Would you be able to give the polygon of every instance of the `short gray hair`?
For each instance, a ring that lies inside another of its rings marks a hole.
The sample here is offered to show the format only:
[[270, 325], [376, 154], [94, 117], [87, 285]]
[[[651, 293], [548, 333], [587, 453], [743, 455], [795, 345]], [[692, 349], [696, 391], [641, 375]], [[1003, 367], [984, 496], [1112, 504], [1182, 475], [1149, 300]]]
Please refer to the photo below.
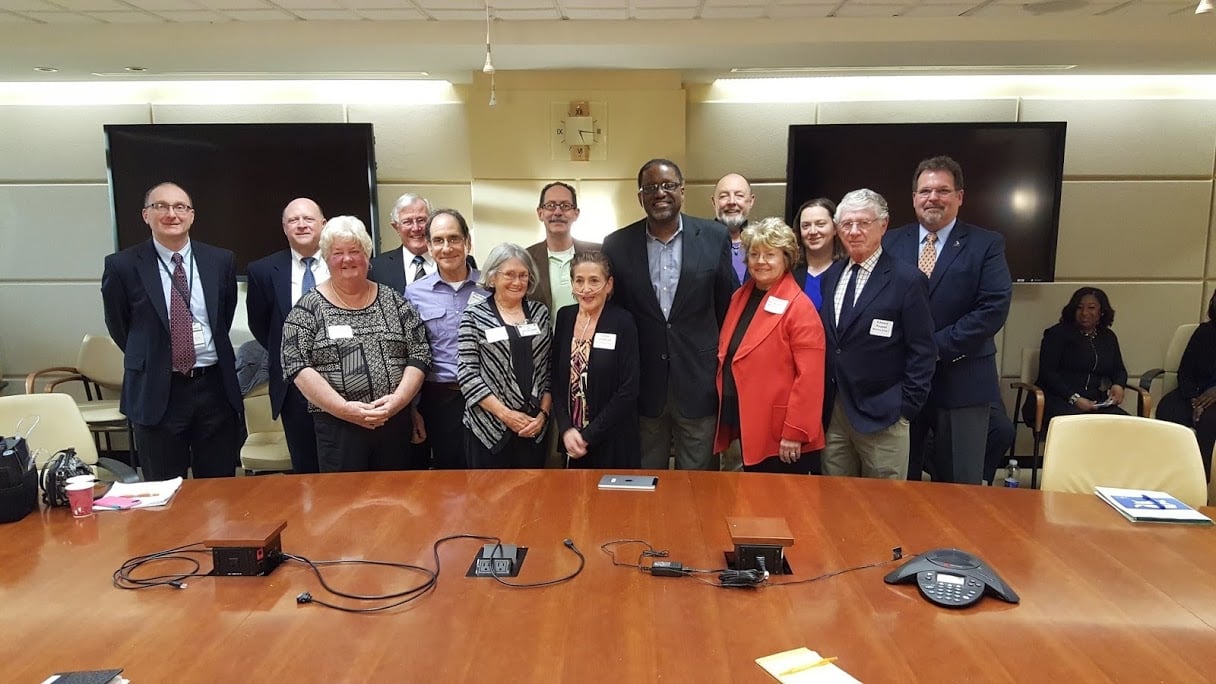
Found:
[[391, 222], [396, 222], [399, 216], [400, 211], [405, 207], [421, 201], [428, 216], [431, 214], [431, 206], [428, 200], [416, 194], [410, 193], [406, 193], [397, 198], [391, 213]]
[[333, 244], [340, 241], [353, 241], [359, 244], [366, 256], [370, 258], [372, 254], [372, 242], [364, 224], [359, 218], [352, 216], [338, 216], [330, 219], [325, 225], [321, 232], [319, 248], [323, 259], [328, 260]]
[[773, 217], [767, 217], [750, 225], [741, 232], [741, 242], [746, 253], [754, 247], [770, 248], [781, 252], [784, 258], [785, 266], [787, 271], [792, 270], [801, 260], [800, 242], [796, 234], [781, 218]]
[[844, 212], [872, 210], [877, 219], [889, 219], [889, 213], [888, 204], [881, 194], [867, 188], [862, 188], [850, 192], [845, 195], [837, 206], [834, 220], [839, 223]]
[[491, 249], [481, 273], [478, 285], [486, 290], [493, 291], [493, 281], [503, 263], [512, 259], [519, 259], [527, 268], [529, 279], [527, 294], [531, 295], [538, 285], [539, 275], [536, 264], [528, 252], [522, 247], [513, 243], [502, 243]]

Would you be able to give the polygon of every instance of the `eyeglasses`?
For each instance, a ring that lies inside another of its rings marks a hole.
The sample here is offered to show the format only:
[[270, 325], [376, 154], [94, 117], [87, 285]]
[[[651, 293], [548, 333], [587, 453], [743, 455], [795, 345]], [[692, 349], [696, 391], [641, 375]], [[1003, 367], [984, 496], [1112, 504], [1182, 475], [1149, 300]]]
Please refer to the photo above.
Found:
[[660, 190], [667, 193], [673, 193], [682, 187], [681, 183], [668, 181], [668, 182], [646, 184], [641, 186], [638, 192], [643, 195], [650, 196], [655, 194]]
[[157, 202], [146, 205], [144, 208], [149, 209], [157, 213], [163, 214], [171, 211], [176, 214], [186, 214], [193, 211], [193, 207], [183, 203], [178, 203], [170, 204], [162, 202]]
[[843, 221], [839, 223], [840, 229], [847, 231], [853, 229], [864, 231], [869, 229], [874, 224], [880, 220], [876, 218], [872, 219], [847, 221]]
[[427, 220], [427, 216], [419, 216], [417, 217], [413, 217], [400, 219], [390, 222], [395, 226], [409, 226], [424, 227]]
[[767, 263], [772, 263], [777, 261], [782, 258], [781, 254], [775, 252], [771, 253], [749, 252], [746, 257], [751, 261]]
[[529, 273], [525, 270], [520, 272], [500, 272], [496, 275], [507, 281], [513, 282], [517, 281], [526, 282], [529, 280]]
[[927, 199], [935, 194], [944, 198], [948, 197], [956, 192], [956, 190], [948, 188], [924, 188], [916, 191], [915, 194], [918, 198]]
[[540, 205], [541, 208], [548, 211], [555, 211], [559, 209], [563, 211], [570, 211], [577, 208], [572, 202], [560, 202], [549, 201]]
[[445, 244], [454, 248], [458, 248], [464, 245], [466, 241], [465, 237], [460, 235], [445, 238], [440, 236], [432, 237], [429, 242], [430, 246], [437, 249], [443, 248]]

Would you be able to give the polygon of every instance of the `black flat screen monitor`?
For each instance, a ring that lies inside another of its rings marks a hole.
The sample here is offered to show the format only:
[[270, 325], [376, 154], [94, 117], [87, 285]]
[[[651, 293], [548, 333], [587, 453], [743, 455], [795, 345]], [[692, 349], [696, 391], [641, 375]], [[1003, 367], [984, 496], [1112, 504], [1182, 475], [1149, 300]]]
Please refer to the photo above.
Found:
[[891, 229], [916, 221], [912, 204], [913, 174], [920, 160], [937, 155], [949, 155], [961, 164], [965, 185], [964, 202], [959, 214], [961, 220], [999, 232], [1006, 238], [1007, 258], [1014, 282], [1052, 282], [1054, 278], [1066, 126], [1063, 122], [1028, 123], [854, 124], [790, 125], [787, 171], [786, 217], [792, 227], [797, 225], [794, 213], [805, 200], [826, 196], [837, 203], [850, 190], [867, 187], [883, 195], [889, 203]]
[[326, 216], [355, 215], [366, 224], [374, 244], [378, 244], [373, 125], [360, 124], [184, 124], [106, 125], [107, 162], [117, 249], [124, 249], [150, 238], [150, 230], [140, 216], [145, 192], [160, 181], [179, 183], [190, 196], [196, 213], [190, 236], [203, 242], [234, 251], [239, 275], [245, 275], [247, 263], [287, 247], [281, 224], [282, 211], [293, 198], [307, 197], [316, 201]]

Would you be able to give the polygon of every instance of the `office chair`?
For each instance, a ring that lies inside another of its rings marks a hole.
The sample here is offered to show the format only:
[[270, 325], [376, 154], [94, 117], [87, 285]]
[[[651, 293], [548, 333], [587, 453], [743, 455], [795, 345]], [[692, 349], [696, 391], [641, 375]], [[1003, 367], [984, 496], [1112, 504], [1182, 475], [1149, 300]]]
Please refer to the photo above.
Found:
[[1197, 443], [1190, 429], [1176, 424], [1137, 416], [1105, 415], [1056, 416], [1050, 423], [1043, 454], [1044, 460], [1042, 490], [1092, 494], [1095, 486], [1119, 487], [1165, 491], [1191, 506], [1207, 505], [1208, 487]]
[[[28, 417], [37, 417], [38, 421], [27, 439], [31, 452], [36, 454], [36, 465], [40, 468], [57, 452], [70, 447], [76, 449], [76, 455], [104, 479], [115, 479], [124, 482], [136, 482], [140, 479], [135, 470], [122, 462], [108, 458], [99, 457], [91, 432], [73, 398], [66, 394], [58, 393], [41, 393], [0, 397], [0, 433], [11, 436], [15, 434], [17, 424]], [[111, 476], [106, 478], [104, 470]], [[28, 420], [23, 429], [30, 424]]]
[[240, 452], [241, 465], [246, 474], [253, 474], [291, 471], [292, 465], [284, 431], [280, 421], [273, 418], [267, 383], [261, 383], [253, 388], [244, 399], [245, 418], [248, 436]]
[[[1162, 367], [1151, 369], [1141, 375], [1138, 386], [1141, 393], [1138, 403], [1137, 414], [1150, 417], [1155, 415], [1156, 405], [1151, 402], [1150, 390], [1154, 381], [1160, 379], [1160, 388], [1156, 396], [1162, 397], [1177, 388], [1178, 382], [1177, 373], [1182, 356], [1191, 337], [1200, 324], [1194, 323], [1180, 325], [1175, 331], [1167, 349]], [[1146, 400], [1150, 406], [1143, 405]]]

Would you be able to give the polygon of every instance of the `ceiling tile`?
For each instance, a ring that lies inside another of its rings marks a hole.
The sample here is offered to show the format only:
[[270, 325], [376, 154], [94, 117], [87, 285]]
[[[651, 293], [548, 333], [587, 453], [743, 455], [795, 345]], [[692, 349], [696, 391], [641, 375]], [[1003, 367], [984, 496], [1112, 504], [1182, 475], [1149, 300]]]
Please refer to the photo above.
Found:
[[907, 7], [907, 3], [890, 4], [882, 3], [857, 2], [856, 0], [851, 0], [836, 10], [833, 16], [840, 17], [893, 17], [898, 15]]
[[160, 11], [156, 13], [170, 21], [184, 23], [211, 22], [225, 22], [229, 19], [220, 13], [206, 10], [197, 10], [193, 11]]
[[88, 24], [94, 24], [99, 23], [94, 19], [84, 15], [63, 11], [29, 11], [22, 14], [40, 22], [56, 24], [72, 23], [77, 24], [83, 23]]
[[126, 0], [127, 3], [139, 8], [152, 11], [171, 10], [197, 10], [202, 8], [199, 4], [190, 0]]
[[636, 8], [658, 8], [662, 9], [675, 8], [696, 8], [701, 4], [700, 0], [633, 0], [632, 4]]
[[974, 2], [969, 2], [965, 5], [959, 4], [933, 4], [919, 5], [907, 8], [899, 15], [905, 17], [946, 17], [959, 16], [973, 6]]
[[[484, 16], [485, 8], [485, 4], [480, 0], [414, 0], [414, 4], [427, 11], [434, 10], [440, 11], [461, 10], [479, 10]], [[492, 8], [496, 3], [490, 2]]]
[[772, 7], [770, 11], [770, 18], [776, 19], [787, 18], [816, 18], [827, 17], [834, 10], [838, 3], [830, 3], [826, 4], [803, 4], [791, 6], [787, 5], [780, 5]]
[[[493, 14], [497, 15], [500, 10], [525, 9], [547, 9], [556, 11], [554, 0], [489, 0], [490, 9]], [[484, 13], [484, 7], [479, 2], [454, 2], [450, 3], [430, 2], [422, 1], [420, 5], [432, 5], [438, 8], [469, 9], [481, 7]], [[408, 0], [402, 0], [402, 2], [408, 4]]]
[[637, 19], [646, 20], [687, 20], [695, 18], [697, 11], [697, 7], [673, 8], [644, 8], [638, 7], [634, 9], [633, 14]]
[[765, 8], [761, 6], [737, 7], [713, 7], [707, 6], [702, 9], [701, 17], [707, 19], [726, 19], [749, 18], [763, 18], [765, 15]]
[[426, 11], [430, 16], [438, 20], [445, 21], [484, 21], [485, 17], [484, 8], [477, 10], [441, 10], [428, 8]]
[[86, 14], [106, 23], [120, 24], [141, 23], [163, 23], [163, 19], [158, 16], [142, 12], [134, 11], [127, 11], [123, 12], [89, 12]]
[[336, 0], [272, 0], [272, 4], [289, 11], [298, 9], [313, 10], [330, 10], [345, 9], [345, 7]]
[[29, 23], [31, 24], [36, 23], [31, 19], [18, 15], [5, 12], [0, 12], [0, 23]]
[[705, 0], [705, 7], [724, 6], [736, 7], [745, 6], [767, 6], [770, 0]]
[[259, 10], [272, 8], [271, 4], [265, 0], [194, 0], [199, 4], [207, 8], [218, 10]]
[[360, 9], [356, 11], [362, 16], [368, 19], [374, 20], [397, 21], [413, 21], [426, 20], [427, 17], [419, 11], [410, 9]]
[[294, 15], [282, 10], [276, 9], [267, 9], [263, 10], [225, 10], [224, 14], [228, 17], [234, 20], [244, 22], [279, 21], [290, 21], [295, 19]]
[[363, 19], [360, 15], [350, 10], [302, 10], [298, 9], [291, 12], [297, 16], [307, 21], [359, 21]]
[[60, 8], [75, 11], [121, 11], [130, 10], [130, 6], [116, 0], [55, 0], [54, 4], [58, 5]]
[[28, 11], [34, 10], [51, 11], [59, 11], [59, 7], [43, 0], [0, 0], [0, 10], [5, 10]]
[[561, 16], [556, 8], [540, 9], [501, 10], [495, 5], [493, 9], [493, 15], [496, 19], [500, 19], [510, 21], [543, 20], [560, 20]]
[[630, 18], [628, 8], [586, 8], [572, 7], [566, 4], [565, 9], [566, 16], [573, 20], [626, 20]]
[[629, 5], [626, 0], [618, 0], [615, 2], [606, 2], [599, 0], [563, 0], [561, 4], [564, 9], [575, 8], [586, 9], [621, 10], [628, 11]]

